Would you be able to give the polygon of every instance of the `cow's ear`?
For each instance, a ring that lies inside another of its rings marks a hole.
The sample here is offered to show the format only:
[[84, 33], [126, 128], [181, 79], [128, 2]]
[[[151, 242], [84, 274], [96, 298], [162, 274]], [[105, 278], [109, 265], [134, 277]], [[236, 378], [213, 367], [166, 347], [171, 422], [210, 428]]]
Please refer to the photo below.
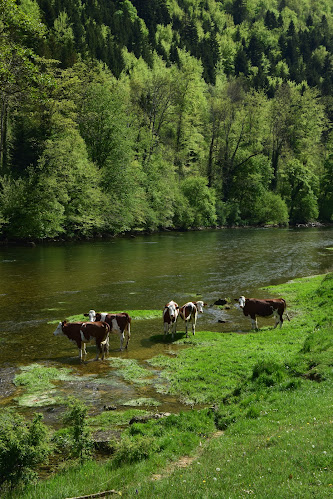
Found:
[[84, 317], [88, 317], [90, 315], [88, 313], [84, 313], [83, 315]]
[[204, 306], [207, 306], [207, 303], [204, 303]]
[[175, 308], [179, 310], [179, 306], [178, 306]]
[[235, 298], [234, 301], [237, 302], [240, 300], [237, 298]]

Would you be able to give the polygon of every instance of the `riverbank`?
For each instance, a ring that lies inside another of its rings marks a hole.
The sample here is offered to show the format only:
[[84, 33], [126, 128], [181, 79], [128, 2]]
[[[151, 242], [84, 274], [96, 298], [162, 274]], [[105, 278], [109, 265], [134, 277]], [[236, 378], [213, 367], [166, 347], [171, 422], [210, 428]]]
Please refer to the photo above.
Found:
[[244, 225], [219, 226], [205, 227], [196, 227], [184, 229], [180, 228], [167, 228], [156, 230], [135, 230], [114, 234], [97, 234], [94, 236], [82, 236], [68, 237], [60, 236], [56, 238], [32, 239], [0, 239], [0, 247], [16, 247], [14, 246], [34, 247], [38, 245], [56, 245], [68, 243], [82, 242], [109, 241], [118, 238], [135, 238], [139, 236], [150, 236], [154, 234], [173, 233], [178, 233], [202, 231], [235, 229], [233, 230], [250, 229], [269, 229], [267, 228], [283, 229], [287, 228], [292, 229], [301, 229], [318, 228], [333, 227], [333, 223], [323, 223], [318, 221], [301, 224], [286, 224], [282, 225], [274, 224]]
[[[110, 457], [103, 462], [90, 461], [76, 467], [70, 464], [67, 471], [7, 496], [14, 498], [61, 498], [78, 496], [112, 489], [122, 496], [157, 497], [242, 497], [250, 494], [256, 497], [330, 497], [333, 490], [333, 475], [332, 416], [333, 394], [332, 358], [333, 274], [296, 280], [268, 290], [287, 299], [292, 320], [284, 323], [282, 330], [267, 325], [258, 332], [246, 335], [199, 332], [193, 338], [177, 340], [191, 347], [181, 350], [177, 356], [159, 356], [152, 359], [150, 364], [161, 369], [161, 388], [193, 405], [193, 409], [157, 420], [133, 424], [123, 431], [120, 443], [111, 446]], [[118, 428], [116, 417], [112, 411], [90, 421], [91, 427]], [[205, 405], [206, 409], [196, 410], [197, 403]]]

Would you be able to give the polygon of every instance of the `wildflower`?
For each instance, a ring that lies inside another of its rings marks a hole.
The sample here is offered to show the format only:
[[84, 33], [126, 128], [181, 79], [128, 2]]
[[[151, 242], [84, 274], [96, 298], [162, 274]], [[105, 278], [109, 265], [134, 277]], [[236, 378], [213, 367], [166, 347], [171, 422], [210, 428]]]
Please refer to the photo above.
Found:
[[220, 470], [220, 468], [215, 468], [217, 469], [215, 470], [219, 472]]

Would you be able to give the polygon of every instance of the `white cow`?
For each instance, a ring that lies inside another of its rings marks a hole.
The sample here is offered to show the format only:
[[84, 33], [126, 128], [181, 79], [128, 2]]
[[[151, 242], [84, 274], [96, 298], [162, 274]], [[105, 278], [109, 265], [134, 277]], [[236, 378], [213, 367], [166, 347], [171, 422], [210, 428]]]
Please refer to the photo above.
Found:
[[188, 337], [188, 325], [191, 321], [192, 325], [192, 332], [195, 336], [195, 330], [198, 312], [203, 314], [203, 308], [208, 304], [202, 301], [198, 301], [196, 302], [188, 302], [182, 306], [179, 310], [179, 315], [185, 322], [186, 333], [186, 337]]
[[172, 340], [174, 337], [174, 335], [176, 331], [176, 326], [177, 320], [179, 313], [179, 307], [177, 303], [172, 300], [166, 304], [163, 311], [164, 334], [165, 337], [169, 332], [170, 329], [172, 333]]

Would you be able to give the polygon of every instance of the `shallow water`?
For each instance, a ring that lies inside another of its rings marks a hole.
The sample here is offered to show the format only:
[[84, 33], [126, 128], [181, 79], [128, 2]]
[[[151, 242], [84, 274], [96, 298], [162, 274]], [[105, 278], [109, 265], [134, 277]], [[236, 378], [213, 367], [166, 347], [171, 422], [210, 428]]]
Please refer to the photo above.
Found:
[[[0, 365], [4, 380], [6, 372], [13, 372], [13, 368], [37, 362], [47, 365], [72, 367], [78, 375], [114, 376], [116, 385], [96, 389], [89, 386], [64, 385], [56, 388], [65, 393], [80, 394], [96, 407], [114, 403], [123, 404], [126, 398], [155, 397], [162, 403], [158, 410], [172, 410], [178, 403], [174, 398], [157, 395], [152, 385], [137, 387], [123, 381], [107, 362], [92, 362], [95, 352], [93, 346], [88, 350], [87, 363], [79, 365], [77, 349], [67, 338], [52, 336], [55, 326], [50, 321], [60, 321], [70, 316], [87, 312], [92, 308], [98, 311], [153, 309], [161, 310], [166, 302], [173, 299], [181, 305], [187, 301], [201, 298], [209, 304], [221, 297], [235, 298], [241, 295], [264, 296], [260, 287], [287, 281], [293, 278], [326, 272], [332, 268], [332, 252], [326, 249], [333, 246], [333, 228], [312, 228], [308, 229], [259, 229], [219, 230], [178, 233], [173, 232], [105, 241], [43, 245], [35, 247], [0, 247]], [[110, 356], [136, 359], [146, 367], [145, 360], [161, 353], [171, 353], [180, 348], [164, 342], [161, 336], [163, 328], [161, 319], [132, 321], [132, 339], [127, 352], [119, 352], [119, 337], [111, 337]], [[198, 321], [197, 333], [203, 330], [247, 332], [250, 328], [250, 322], [244, 319], [239, 311], [233, 307], [226, 311], [208, 307]], [[14, 390], [2, 390], [0, 381], [0, 391], [3, 403], [13, 403]]]

